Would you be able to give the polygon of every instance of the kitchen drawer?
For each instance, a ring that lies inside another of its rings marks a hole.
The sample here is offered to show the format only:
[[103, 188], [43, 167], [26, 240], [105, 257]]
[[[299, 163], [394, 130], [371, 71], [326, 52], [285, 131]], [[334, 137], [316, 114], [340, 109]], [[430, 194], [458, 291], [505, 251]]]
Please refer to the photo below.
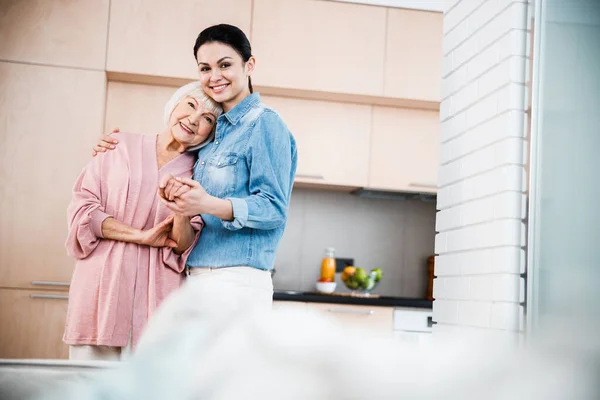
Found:
[[62, 342], [67, 309], [68, 291], [51, 291], [12, 289], [0, 289], [0, 354], [0, 358], [41, 359], [68, 359], [68, 346]]
[[406, 308], [395, 308], [393, 315], [393, 327], [394, 331], [423, 332], [431, 332], [432, 330], [431, 324], [432, 310], [425, 310]]
[[310, 310], [314, 310], [323, 313], [327, 318], [331, 318], [344, 325], [351, 327], [358, 327], [382, 334], [386, 336], [391, 336], [393, 329], [393, 307], [365, 306], [318, 303], [308, 303], [307, 306]]

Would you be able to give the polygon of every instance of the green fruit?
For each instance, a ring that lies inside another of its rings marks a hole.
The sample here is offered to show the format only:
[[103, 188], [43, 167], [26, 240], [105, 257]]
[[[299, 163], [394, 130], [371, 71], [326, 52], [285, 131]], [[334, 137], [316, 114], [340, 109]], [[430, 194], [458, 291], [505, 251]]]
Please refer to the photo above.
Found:
[[383, 273], [381, 269], [380, 268], [376, 268], [371, 271], [371, 274], [373, 274], [375, 279], [375, 282], [379, 282], [382, 278], [383, 277]]
[[362, 268], [357, 268], [355, 273], [354, 276], [355, 280], [360, 283], [359, 284], [363, 285], [368, 279], [368, 275], [366, 271]]
[[359, 287], [359, 283], [355, 280], [354, 279], [350, 279], [345, 282], [345, 283], [348, 288], [353, 290], [358, 288]]

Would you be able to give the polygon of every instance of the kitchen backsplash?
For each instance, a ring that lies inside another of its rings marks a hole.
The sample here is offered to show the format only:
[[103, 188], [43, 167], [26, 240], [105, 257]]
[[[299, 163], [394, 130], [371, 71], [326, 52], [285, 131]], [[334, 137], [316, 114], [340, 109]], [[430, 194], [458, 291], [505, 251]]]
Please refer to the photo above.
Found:
[[[354, 258], [356, 266], [369, 270], [378, 267], [384, 271], [384, 278], [374, 292], [381, 295], [415, 297], [425, 297], [427, 284], [427, 257], [434, 253], [436, 203], [417, 200], [384, 199], [364, 198], [346, 193], [294, 188], [292, 195], [287, 227], [278, 251], [275, 265], [274, 290], [289, 290], [312, 291], [319, 276], [321, 260], [326, 247], [335, 247], [337, 257]], [[337, 273], [337, 292], [348, 292]]]

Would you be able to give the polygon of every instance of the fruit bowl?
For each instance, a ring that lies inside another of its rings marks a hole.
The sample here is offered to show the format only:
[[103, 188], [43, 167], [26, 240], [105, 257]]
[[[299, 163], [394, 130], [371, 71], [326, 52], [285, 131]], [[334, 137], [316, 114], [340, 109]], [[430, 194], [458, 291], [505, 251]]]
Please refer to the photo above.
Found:
[[335, 290], [336, 286], [336, 282], [329, 282], [317, 281], [315, 285], [317, 291], [323, 293], [333, 293]]
[[367, 294], [375, 288], [381, 280], [383, 276], [382, 269], [376, 268], [368, 272], [362, 268], [357, 268], [350, 266], [344, 269], [341, 278], [347, 288], [353, 291]]

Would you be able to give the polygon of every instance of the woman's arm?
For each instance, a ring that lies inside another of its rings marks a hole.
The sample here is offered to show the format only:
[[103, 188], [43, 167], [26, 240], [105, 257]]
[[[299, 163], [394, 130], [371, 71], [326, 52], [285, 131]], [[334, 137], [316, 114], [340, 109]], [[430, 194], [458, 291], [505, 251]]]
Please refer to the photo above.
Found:
[[190, 221], [189, 217], [178, 214], [174, 216], [171, 237], [174, 241], [176, 245], [173, 250], [176, 254], [180, 255], [184, 253], [194, 242], [195, 237], [196, 233], [193, 228]]
[[244, 198], [228, 198], [232, 205], [233, 215], [233, 221], [223, 220], [223, 225], [226, 229], [235, 230], [246, 227], [265, 230], [278, 228], [285, 223], [297, 164], [297, 153], [295, 141], [289, 130], [278, 114], [271, 110], [266, 110], [257, 122], [254, 133], [250, 139], [246, 155], [249, 168], [249, 180], [248, 185], [251, 195]]
[[[171, 200], [169, 193], [165, 193], [164, 189], [172, 186], [166, 178], [160, 181], [159, 194], [163, 203], [175, 213], [191, 216], [201, 214], [209, 214], [220, 218], [225, 229], [236, 230], [246, 227], [257, 229], [274, 229], [282, 225], [286, 219], [288, 205], [296, 169], [297, 155], [295, 142], [288, 129], [278, 115], [271, 111], [266, 111], [255, 129], [260, 130], [254, 134], [248, 147], [248, 159], [250, 174], [248, 183], [251, 195], [245, 198], [232, 198], [222, 199], [210, 196], [198, 182], [187, 178], [172, 178], [188, 186], [189, 190]], [[178, 191], [176, 187], [167, 192]]]
[[103, 153], [109, 150], [114, 150], [119, 142], [111, 134], [120, 132], [119, 128], [114, 128], [110, 134], [102, 136], [98, 143], [94, 146], [92, 152], [92, 156], [95, 157], [99, 153]]
[[147, 230], [142, 230], [134, 228], [111, 217], [105, 219], [102, 223], [101, 227], [103, 238], [113, 240], [154, 247], [170, 247], [177, 248], [178, 244], [170, 235], [174, 227], [174, 217], [170, 216], [163, 221], [152, 228]]

